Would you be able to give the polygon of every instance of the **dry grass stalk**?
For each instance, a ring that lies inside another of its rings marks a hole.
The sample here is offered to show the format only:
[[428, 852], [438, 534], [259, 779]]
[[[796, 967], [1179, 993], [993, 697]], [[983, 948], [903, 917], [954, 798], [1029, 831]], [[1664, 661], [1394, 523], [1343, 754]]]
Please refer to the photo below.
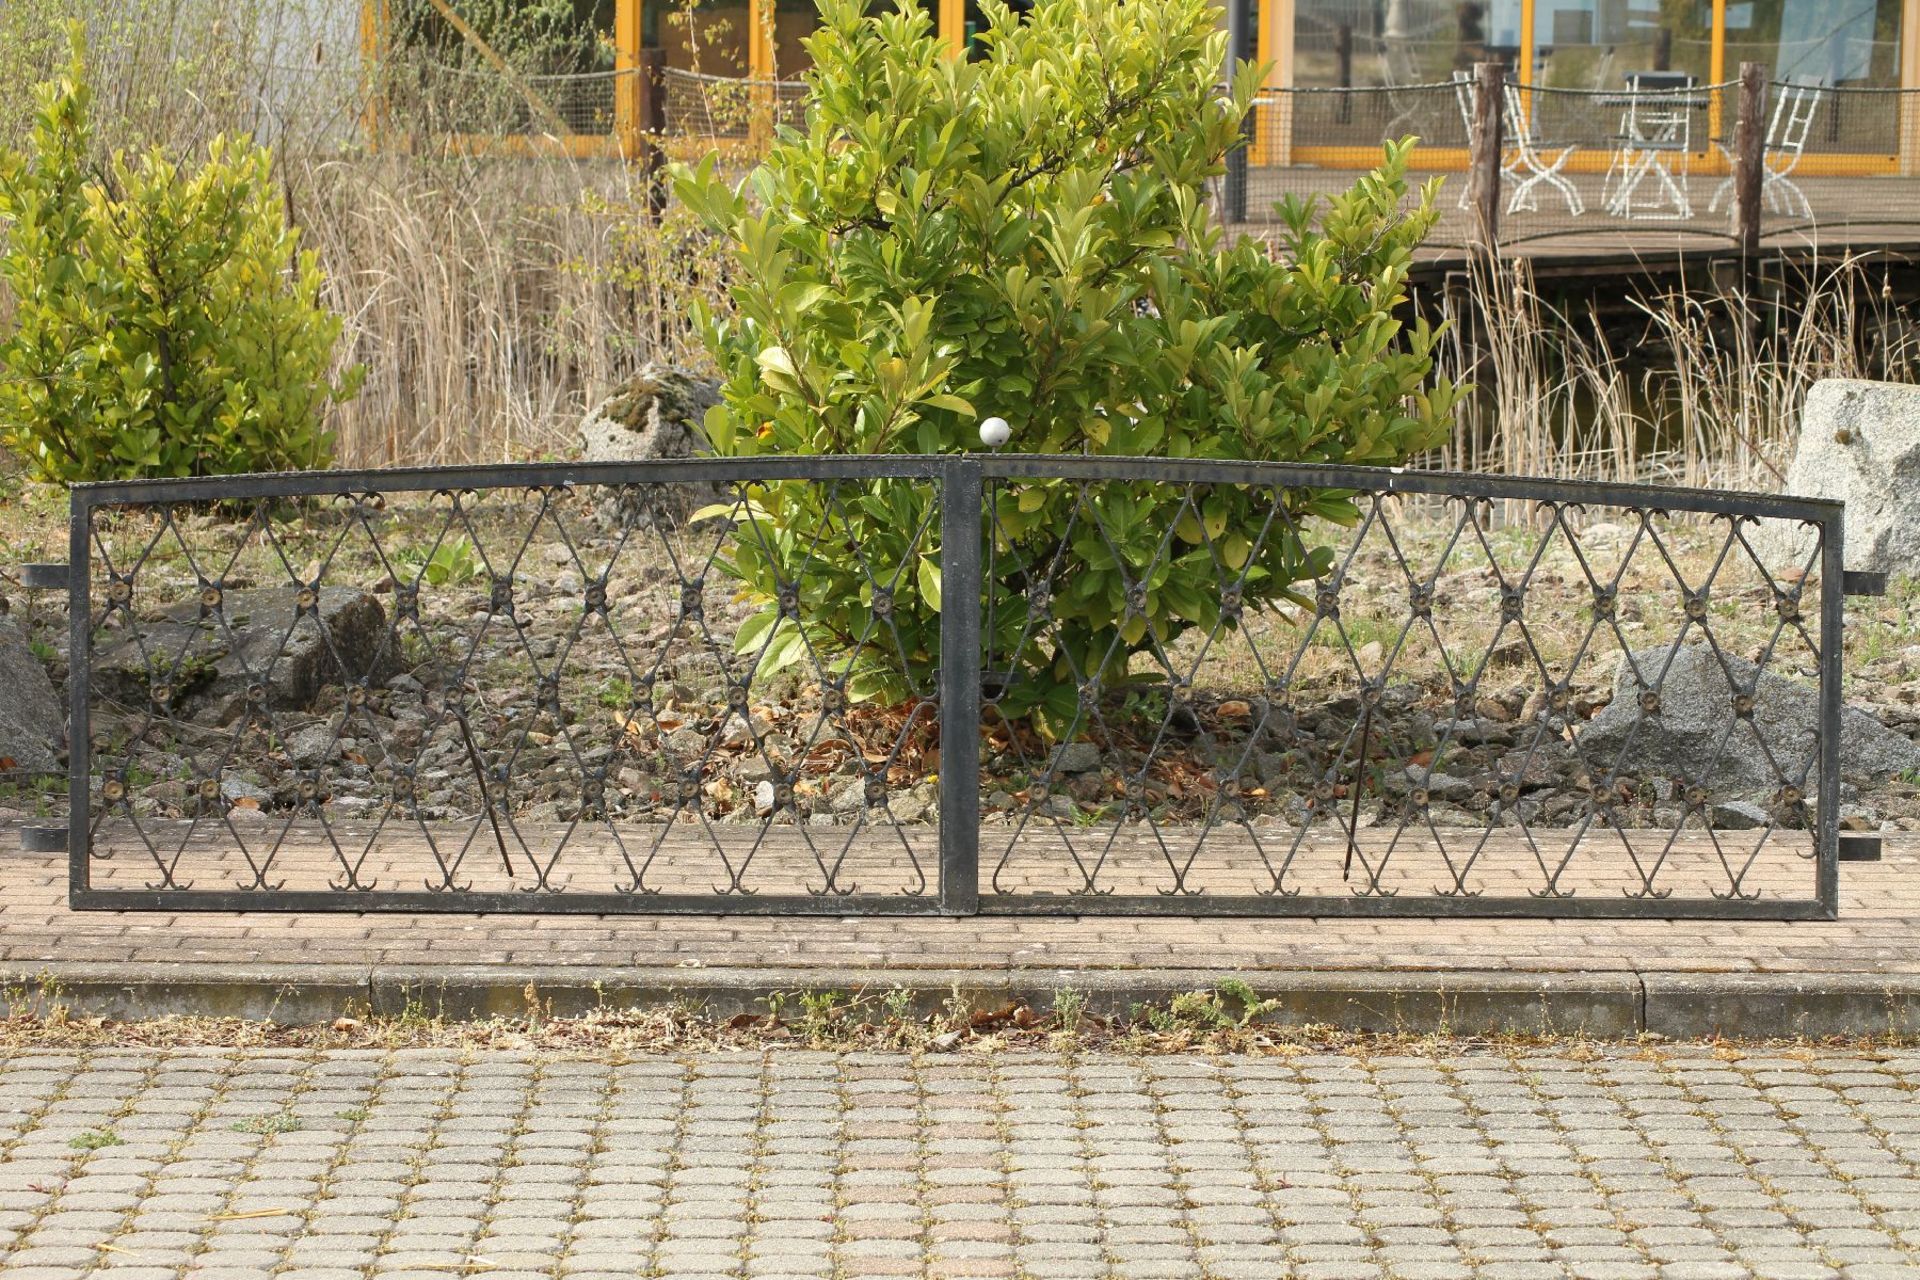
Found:
[[1808, 271], [1771, 295], [1677, 287], [1630, 299], [1643, 327], [1630, 356], [1611, 339], [1591, 299], [1582, 312], [1557, 308], [1540, 296], [1526, 261], [1474, 266], [1465, 295], [1448, 298], [1455, 327], [1443, 360], [1452, 373], [1475, 380], [1480, 393], [1463, 403], [1453, 438], [1435, 462], [1451, 468], [1620, 482], [1647, 481], [1724, 489], [1771, 490], [1781, 487], [1797, 436], [1800, 409], [1811, 383], [1826, 377], [1911, 378], [1920, 362], [1920, 328], [1864, 257], [1850, 257]]

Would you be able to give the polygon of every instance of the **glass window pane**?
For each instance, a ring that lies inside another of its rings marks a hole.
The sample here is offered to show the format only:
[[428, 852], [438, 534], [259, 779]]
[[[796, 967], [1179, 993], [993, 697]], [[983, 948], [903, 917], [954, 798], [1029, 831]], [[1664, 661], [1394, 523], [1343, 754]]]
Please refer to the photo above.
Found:
[[1897, 87], [1900, 0], [1745, 0], [1727, 5], [1726, 66], [1731, 70], [1744, 60], [1768, 64], [1776, 79], [1859, 87]]
[[1533, 83], [1562, 88], [1618, 89], [1630, 73], [1650, 71], [1685, 72], [1707, 83], [1712, 65], [1712, 6], [1709, 0], [1535, 0]]
[[1452, 73], [1488, 56], [1487, 7], [1477, 0], [1298, 0], [1295, 24], [1295, 84], [1313, 87], [1348, 87], [1416, 84], [1448, 81]]

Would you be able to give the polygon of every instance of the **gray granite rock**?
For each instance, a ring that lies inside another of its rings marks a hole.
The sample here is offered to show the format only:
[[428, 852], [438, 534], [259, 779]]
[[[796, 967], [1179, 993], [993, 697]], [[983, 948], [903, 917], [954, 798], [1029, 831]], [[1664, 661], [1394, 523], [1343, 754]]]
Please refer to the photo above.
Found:
[[[651, 363], [587, 414], [579, 429], [581, 456], [587, 462], [620, 462], [685, 459], [707, 455], [711, 450], [702, 424], [707, 410], [719, 403], [719, 385], [683, 369]], [[701, 507], [727, 499], [725, 487], [711, 484], [639, 484], [604, 501], [600, 513], [603, 519], [626, 526], [679, 525]]]
[[[1779, 772], [1797, 783], [1817, 739], [1818, 701], [1815, 685], [1792, 680], [1731, 655], [1720, 656], [1703, 643], [1680, 648], [1669, 665], [1666, 647], [1636, 651], [1616, 672], [1613, 701], [1579, 731], [1580, 753], [1595, 770], [1611, 769], [1618, 760], [1625, 773], [1661, 773], [1694, 781], [1707, 769], [1706, 785], [1727, 794], [1768, 792], [1779, 785]], [[1841, 776], [1855, 782], [1877, 781], [1920, 766], [1920, 746], [1856, 708], [1842, 711]], [[1736, 696], [1753, 695], [1752, 727], [1737, 725]], [[1657, 692], [1658, 708], [1652, 715], [1643, 713], [1642, 693]]]
[[165, 687], [173, 714], [225, 724], [241, 713], [250, 686], [263, 685], [267, 707], [279, 709], [308, 709], [324, 686], [351, 684], [366, 676], [376, 686], [397, 670], [396, 642], [387, 628], [385, 611], [374, 595], [350, 586], [322, 588], [313, 611], [301, 613], [293, 587], [229, 591], [215, 613], [205, 611], [197, 599], [166, 608], [159, 617], [144, 617], [135, 629], [115, 633], [92, 654], [93, 693], [139, 708], [148, 704], [156, 688]]
[[[1814, 384], [1805, 401], [1799, 438], [1786, 481], [1787, 492], [1801, 496], [1844, 500], [1844, 562], [1848, 569], [1912, 574], [1920, 572], [1920, 386], [1849, 379], [1825, 379]], [[1774, 570], [1805, 563], [1813, 545], [1811, 536], [1779, 521], [1768, 521], [1756, 532], [1756, 543]]]
[[58, 773], [61, 768], [59, 756], [65, 738], [65, 716], [61, 700], [21, 628], [11, 619], [0, 617], [0, 759], [12, 759], [12, 770], [37, 774]]

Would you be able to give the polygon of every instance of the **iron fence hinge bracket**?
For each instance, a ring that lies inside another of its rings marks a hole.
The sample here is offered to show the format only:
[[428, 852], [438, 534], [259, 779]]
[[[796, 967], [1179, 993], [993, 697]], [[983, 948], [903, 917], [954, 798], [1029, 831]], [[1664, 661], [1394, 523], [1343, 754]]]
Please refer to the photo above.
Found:
[[33, 563], [20, 566], [20, 577], [23, 588], [34, 590], [67, 590], [70, 584], [70, 566], [65, 563]]
[[20, 829], [19, 836], [20, 851], [24, 853], [63, 854], [69, 852], [69, 828], [65, 826], [28, 826]]
[[1879, 862], [1882, 855], [1882, 838], [1878, 833], [1844, 832], [1839, 833], [1838, 846], [1838, 860], [1844, 862]]
[[1888, 575], [1884, 572], [1848, 570], [1842, 573], [1842, 588], [1845, 595], [1851, 597], [1877, 597], [1886, 595]]

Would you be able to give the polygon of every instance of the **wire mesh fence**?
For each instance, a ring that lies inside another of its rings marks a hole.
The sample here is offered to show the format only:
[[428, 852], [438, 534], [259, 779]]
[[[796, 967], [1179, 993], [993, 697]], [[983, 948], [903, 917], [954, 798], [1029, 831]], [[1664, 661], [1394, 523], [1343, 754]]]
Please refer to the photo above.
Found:
[[801, 81], [756, 79], [708, 75], [669, 67], [663, 73], [665, 104], [663, 127], [669, 139], [698, 141], [770, 140], [773, 125], [802, 123], [806, 88]]
[[1840, 756], [1837, 506], [1783, 498], [1342, 468], [1136, 459], [905, 457], [754, 460], [243, 478], [79, 488], [71, 643], [75, 905], [118, 908], [888, 912], [1084, 912], [1811, 916], [1833, 909]]

